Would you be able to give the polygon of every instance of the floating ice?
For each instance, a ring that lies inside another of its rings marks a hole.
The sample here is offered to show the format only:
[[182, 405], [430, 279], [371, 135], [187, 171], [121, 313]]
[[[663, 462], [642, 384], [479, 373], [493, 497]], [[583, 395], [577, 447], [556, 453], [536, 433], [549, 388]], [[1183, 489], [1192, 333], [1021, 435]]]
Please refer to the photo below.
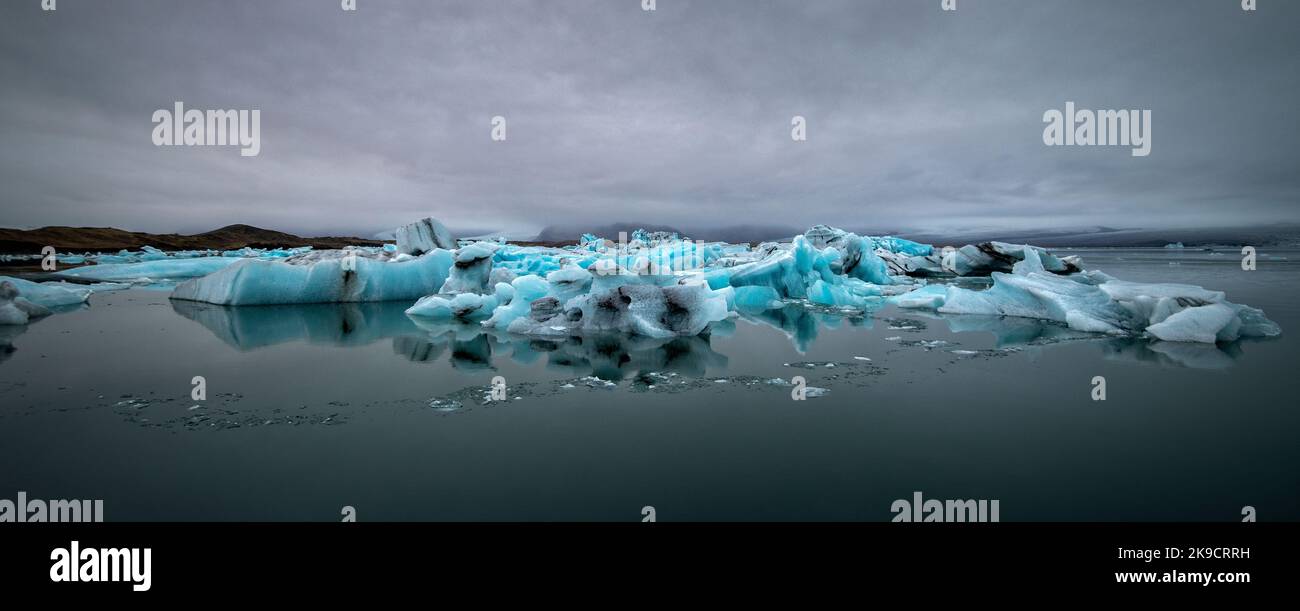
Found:
[[152, 281], [167, 280], [182, 280], [201, 277], [223, 269], [241, 260], [236, 258], [214, 257], [180, 259], [172, 258], [133, 263], [112, 263], [92, 265], [65, 270], [57, 272], [56, 276], [108, 282], [133, 282], [145, 279]]
[[51, 311], [43, 306], [34, 303], [20, 296], [19, 290], [12, 281], [5, 280], [0, 282], [0, 326], [13, 325], [23, 325], [28, 323], [31, 319], [49, 315]]
[[388, 259], [386, 253], [378, 249], [346, 249], [329, 251], [314, 251], [280, 260], [242, 259], [215, 273], [181, 283], [172, 294], [172, 298], [226, 305], [253, 305], [412, 300], [432, 293], [446, 281], [453, 262], [451, 252], [436, 250], [406, 260]]
[[[477, 322], [484, 327], [538, 336], [586, 335], [616, 332], [671, 337], [728, 329], [729, 317], [743, 312], [747, 319], [773, 325], [805, 345], [817, 331], [801, 308], [853, 316], [891, 301], [902, 307], [989, 317], [1009, 316], [1062, 323], [1075, 331], [1148, 336], [1168, 341], [1208, 342], [1279, 333], [1259, 310], [1226, 302], [1222, 293], [1183, 285], [1126, 283], [1097, 272], [1084, 272], [1077, 257], [1057, 257], [1040, 247], [995, 242], [940, 248], [892, 236], [872, 237], [818, 224], [786, 243], [736, 244], [692, 241], [667, 232], [633, 231], [630, 241], [616, 242], [585, 233], [577, 245], [563, 247], [523, 246], [496, 239], [457, 246], [451, 234], [435, 219], [425, 219], [394, 231], [397, 244], [329, 251], [301, 249], [164, 252], [151, 248], [112, 255], [72, 255], [97, 264], [59, 272], [64, 277], [111, 282], [187, 280], [172, 294], [176, 299], [235, 305], [348, 302], [399, 300], [414, 304], [405, 309], [415, 320]], [[991, 275], [993, 285], [985, 291], [940, 283], [944, 278]]]
[[646, 284], [627, 284], [572, 297], [566, 303], [552, 294], [531, 301], [528, 315], [513, 318], [506, 329], [511, 332], [532, 335], [573, 335], [607, 333], [624, 333], [656, 338], [699, 335], [711, 323], [728, 317], [727, 299], [723, 294], [699, 283], [662, 286]]
[[0, 276], [0, 282], [9, 282], [14, 288], [21, 299], [48, 308], [56, 308], [66, 306], [78, 305], [86, 302], [93, 290], [87, 288], [56, 282], [39, 283], [17, 278]]
[[1063, 323], [1073, 330], [1097, 333], [1119, 334], [1146, 333], [1161, 340], [1212, 343], [1218, 341], [1230, 341], [1243, 337], [1277, 336], [1281, 330], [1259, 310], [1225, 301], [1224, 293], [1182, 284], [1148, 284], [1120, 281], [1100, 272], [1092, 271], [1066, 276], [1056, 274], [1045, 268], [1043, 258], [1037, 249], [1023, 246], [1023, 260], [1015, 263], [1013, 274], [993, 272], [993, 286], [986, 290], [973, 290], [949, 285], [942, 294], [932, 284], [916, 296], [905, 295], [893, 298], [898, 306], [934, 309], [941, 313], [1022, 317]]
[[498, 283], [494, 294], [488, 295], [475, 293], [439, 294], [423, 297], [410, 308], [406, 310], [406, 314], [440, 320], [458, 319], [465, 321], [479, 321], [491, 317], [498, 306], [509, 304], [514, 296], [514, 289], [509, 283]]

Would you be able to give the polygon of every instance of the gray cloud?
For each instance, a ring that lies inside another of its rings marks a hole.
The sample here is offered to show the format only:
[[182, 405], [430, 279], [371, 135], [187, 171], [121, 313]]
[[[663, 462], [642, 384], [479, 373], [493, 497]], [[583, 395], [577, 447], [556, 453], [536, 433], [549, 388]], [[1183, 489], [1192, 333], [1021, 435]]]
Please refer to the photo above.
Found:
[[[634, 220], [691, 226], [742, 223], [933, 229], [1013, 228], [1050, 225], [1201, 226], [1300, 220], [1296, 102], [1300, 3], [1262, 1], [1257, 14], [1244, 14], [1235, 0], [1157, 1], [959, 0], [956, 13], [940, 12], [938, 1], [658, 0], [658, 11], [645, 13], [638, 0], [432, 1], [360, 0], [356, 14], [343, 13], [335, 1], [62, 0], [55, 13], [42, 13], [37, 0], [13, 0], [0, 8], [0, 205], [6, 226], [107, 225], [150, 231], [198, 231], [238, 221], [303, 233], [371, 233], [429, 213], [457, 226], [533, 229], [552, 223]], [[1085, 108], [1149, 108], [1154, 112], [1151, 156], [1133, 158], [1125, 147], [1043, 147], [1041, 114], [1068, 101]], [[150, 115], [179, 99], [192, 108], [259, 108], [262, 116], [261, 155], [244, 159], [236, 148], [152, 146]], [[489, 141], [489, 119], [496, 114], [508, 118], [508, 142]], [[788, 137], [792, 115], [807, 116], [809, 140], [798, 144]]]

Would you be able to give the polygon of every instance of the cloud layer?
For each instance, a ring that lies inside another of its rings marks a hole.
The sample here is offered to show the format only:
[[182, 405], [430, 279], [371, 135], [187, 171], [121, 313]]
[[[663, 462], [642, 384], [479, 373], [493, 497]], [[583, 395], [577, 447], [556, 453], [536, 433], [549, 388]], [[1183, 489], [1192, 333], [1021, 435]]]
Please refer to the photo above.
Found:
[[[107, 225], [146, 231], [200, 231], [237, 221], [307, 234], [375, 232], [427, 214], [454, 226], [525, 230], [552, 224], [637, 220], [694, 227], [740, 223], [955, 230], [1060, 226], [1212, 226], [1300, 220], [1300, 125], [1294, 110], [1300, 72], [1300, 3], [1265, 2], [1251, 15], [1232, 0], [1163, 1], [959, 0], [957, 12], [942, 12], [938, 0], [658, 0], [655, 12], [643, 12], [640, 0], [359, 0], [356, 13], [343, 12], [336, 0], [164, 0], [60, 1], [56, 12], [41, 12], [38, 0], [15, 0], [0, 6], [0, 226]], [[261, 153], [242, 158], [235, 147], [154, 147], [150, 115], [179, 100], [192, 108], [261, 109]], [[1125, 147], [1045, 147], [1042, 114], [1068, 101], [1087, 109], [1152, 109], [1151, 156], [1134, 158]], [[808, 141], [791, 141], [791, 117], [807, 117]], [[506, 117], [508, 141], [492, 142], [490, 119]]]

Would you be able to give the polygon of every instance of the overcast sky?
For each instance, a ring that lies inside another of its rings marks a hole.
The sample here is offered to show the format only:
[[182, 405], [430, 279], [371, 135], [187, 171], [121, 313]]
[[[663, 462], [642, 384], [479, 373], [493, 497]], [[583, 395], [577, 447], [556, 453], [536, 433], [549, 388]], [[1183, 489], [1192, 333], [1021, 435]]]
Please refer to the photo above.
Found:
[[[370, 234], [430, 214], [453, 226], [523, 231], [554, 223], [652, 222], [692, 227], [742, 223], [940, 230], [1102, 225], [1129, 227], [1237, 225], [1300, 220], [1300, 34], [1300, 1], [1260, 0], [1256, 14], [1242, 12], [1239, 0], [958, 0], [958, 11], [942, 12], [939, 0], [658, 0], [655, 12], [643, 12], [640, 0], [359, 0], [356, 13], [342, 12], [338, 0], [58, 0], [56, 12], [41, 12], [39, 0], [5, 0], [0, 12], [0, 226], [87, 225], [191, 233], [239, 222], [306, 234]], [[261, 109], [261, 151], [242, 158], [237, 147], [157, 147], [151, 142], [153, 112], [179, 100], [191, 108]], [[1045, 147], [1042, 114], [1069, 101], [1088, 109], [1152, 109], [1152, 148], [1148, 157], [1133, 157], [1127, 147]], [[495, 114], [507, 118], [507, 141], [492, 142], [490, 120]], [[807, 117], [807, 142], [791, 141], [791, 117]]]

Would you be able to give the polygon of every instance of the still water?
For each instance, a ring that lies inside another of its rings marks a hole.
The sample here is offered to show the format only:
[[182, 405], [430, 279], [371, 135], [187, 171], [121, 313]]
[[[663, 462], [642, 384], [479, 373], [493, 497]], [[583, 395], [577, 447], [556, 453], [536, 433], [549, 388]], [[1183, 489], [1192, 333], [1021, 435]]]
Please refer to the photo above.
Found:
[[[999, 500], [1001, 521], [1237, 521], [1245, 505], [1256, 507], [1260, 521], [1300, 520], [1300, 447], [1298, 443], [1300, 251], [1263, 250], [1257, 271], [1243, 272], [1233, 251], [1107, 250], [1060, 251], [1083, 256], [1086, 266], [1130, 281], [1191, 283], [1227, 292], [1229, 300], [1261, 308], [1284, 329], [1282, 338], [1207, 346], [1088, 336], [1024, 319], [938, 316], [890, 307], [856, 316], [795, 306], [717, 325], [708, 336], [667, 341], [620, 337], [547, 341], [411, 321], [403, 303], [230, 308], [170, 301], [166, 291], [137, 289], [94, 294], [89, 305], [24, 327], [0, 327], [0, 499], [25, 491], [29, 498], [104, 499], [106, 521], [339, 520], [342, 506], [353, 506], [359, 520], [640, 520], [643, 506], [654, 506], [658, 520], [890, 520], [890, 504], [920, 490], [926, 498]], [[828, 393], [793, 402], [789, 380], [796, 375]], [[485, 402], [495, 376], [507, 381], [506, 401]], [[1107, 400], [1092, 401], [1093, 376], [1106, 377]], [[191, 400], [193, 377], [206, 380], [206, 401]]]

